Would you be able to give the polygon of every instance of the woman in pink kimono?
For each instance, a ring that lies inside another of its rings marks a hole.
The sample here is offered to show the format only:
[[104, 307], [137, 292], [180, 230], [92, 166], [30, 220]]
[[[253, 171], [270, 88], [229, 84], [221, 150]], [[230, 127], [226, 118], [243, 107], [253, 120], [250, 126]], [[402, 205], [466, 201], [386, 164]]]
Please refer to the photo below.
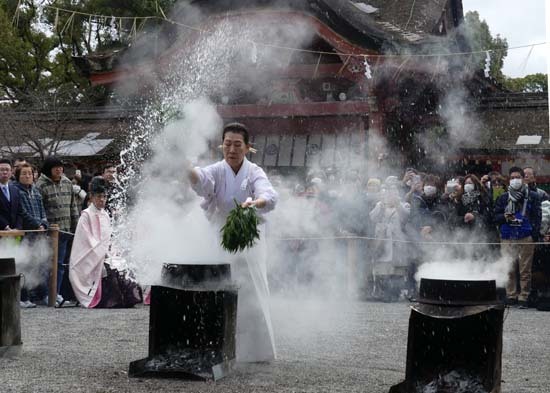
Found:
[[138, 285], [110, 266], [105, 262], [109, 252], [112, 230], [109, 214], [105, 210], [107, 185], [104, 179], [99, 176], [91, 180], [89, 193], [91, 202], [88, 208], [82, 211], [76, 230], [71, 252], [69, 278], [76, 298], [83, 307], [94, 308], [130, 307], [141, 301], [141, 293]]
[[[245, 158], [250, 149], [248, 129], [243, 125], [236, 122], [225, 126], [223, 132], [223, 160], [203, 168], [197, 167], [189, 171], [192, 187], [199, 196], [203, 197], [202, 207], [208, 218], [218, 230], [223, 226], [229, 213], [235, 206], [235, 200], [245, 206], [255, 206], [261, 216], [274, 208], [278, 197], [265, 173], [260, 167]], [[269, 309], [269, 293], [267, 277], [265, 232], [262, 224], [260, 228], [260, 240], [256, 246], [235, 256], [225, 253], [225, 259], [231, 262], [233, 275], [239, 286], [237, 325], [237, 343], [236, 352], [237, 360], [248, 362], [269, 361], [275, 359], [275, 351], [274, 338]]]

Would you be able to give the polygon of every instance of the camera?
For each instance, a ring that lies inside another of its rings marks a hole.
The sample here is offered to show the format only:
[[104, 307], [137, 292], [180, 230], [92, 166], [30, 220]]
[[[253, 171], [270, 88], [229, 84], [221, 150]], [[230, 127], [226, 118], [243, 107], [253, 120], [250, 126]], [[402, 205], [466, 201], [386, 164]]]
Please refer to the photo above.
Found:
[[455, 193], [458, 185], [458, 183], [454, 181], [448, 181], [446, 185], [446, 193], [450, 194]]
[[515, 218], [508, 221], [508, 224], [513, 227], [521, 227], [522, 223], [523, 220]]

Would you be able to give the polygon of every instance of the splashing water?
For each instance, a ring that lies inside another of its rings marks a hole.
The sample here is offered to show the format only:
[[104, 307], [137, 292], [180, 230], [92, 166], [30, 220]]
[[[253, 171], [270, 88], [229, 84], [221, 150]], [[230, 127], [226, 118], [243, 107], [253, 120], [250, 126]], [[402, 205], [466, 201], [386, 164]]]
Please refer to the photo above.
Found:
[[176, 48], [169, 60], [163, 59], [162, 77], [154, 87], [152, 96], [129, 132], [128, 145], [120, 154], [118, 186], [113, 195], [115, 209], [113, 248], [125, 262], [127, 268], [133, 271], [141, 283], [151, 283], [157, 280], [162, 262], [183, 263], [187, 261], [215, 261], [219, 256], [217, 241], [217, 229], [209, 226], [186, 179], [186, 170], [190, 165], [215, 161], [214, 141], [221, 136], [222, 120], [211, 100], [231, 93], [237, 80], [240, 86], [248, 86], [253, 94], [258, 86], [265, 86], [271, 74], [283, 70], [289, 63], [290, 58], [281, 58], [280, 53], [266, 47], [258, 48], [250, 43], [252, 38], [264, 37], [267, 41], [289, 46], [298, 42], [303, 44], [312, 38], [311, 26], [270, 26], [263, 20], [253, 20], [248, 23], [223, 21], [213, 26], [208, 33], [187, 33], [178, 39], [188, 44], [185, 50]]

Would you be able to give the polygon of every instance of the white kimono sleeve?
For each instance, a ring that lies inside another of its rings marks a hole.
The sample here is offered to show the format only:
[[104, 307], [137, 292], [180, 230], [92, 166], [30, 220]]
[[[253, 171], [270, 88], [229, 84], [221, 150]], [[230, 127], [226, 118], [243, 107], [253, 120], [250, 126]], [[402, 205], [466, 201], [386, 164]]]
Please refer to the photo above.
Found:
[[268, 212], [274, 209], [276, 204], [278, 200], [278, 195], [277, 193], [268, 179], [264, 171], [259, 166], [254, 166], [253, 172], [251, 175], [251, 180], [253, 184], [254, 190], [254, 195], [256, 199], [261, 198], [266, 201], [266, 206], [258, 210], [264, 213]]
[[199, 178], [198, 182], [196, 184], [192, 184], [192, 189], [200, 196], [207, 199], [210, 199], [214, 197], [216, 183], [215, 180], [215, 173], [217, 168], [217, 164], [213, 164], [204, 168], [196, 167], [194, 168]]

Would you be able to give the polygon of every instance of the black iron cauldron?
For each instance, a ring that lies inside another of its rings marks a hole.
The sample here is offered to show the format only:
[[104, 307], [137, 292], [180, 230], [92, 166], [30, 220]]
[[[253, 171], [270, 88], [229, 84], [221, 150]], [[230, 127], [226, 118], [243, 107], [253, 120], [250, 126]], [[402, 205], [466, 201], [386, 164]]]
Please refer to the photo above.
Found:
[[229, 372], [235, 359], [236, 318], [237, 306], [237, 288], [231, 280], [230, 264], [164, 264], [161, 275], [161, 285], [151, 287], [151, 294], [149, 340], [149, 354], [147, 358], [130, 363], [129, 375], [133, 377], [163, 377], [202, 380], [218, 380]]
[[418, 393], [426, 391], [465, 393], [500, 393], [503, 318], [504, 312], [504, 303], [498, 297], [495, 281], [467, 281], [424, 279], [420, 282], [419, 297], [412, 307], [409, 324], [406, 371], [405, 381], [391, 388], [390, 393]]
[[19, 306], [20, 294], [20, 275], [16, 275], [15, 259], [11, 258], [0, 259], [0, 357], [15, 355], [20, 352], [21, 344], [20, 305]]

